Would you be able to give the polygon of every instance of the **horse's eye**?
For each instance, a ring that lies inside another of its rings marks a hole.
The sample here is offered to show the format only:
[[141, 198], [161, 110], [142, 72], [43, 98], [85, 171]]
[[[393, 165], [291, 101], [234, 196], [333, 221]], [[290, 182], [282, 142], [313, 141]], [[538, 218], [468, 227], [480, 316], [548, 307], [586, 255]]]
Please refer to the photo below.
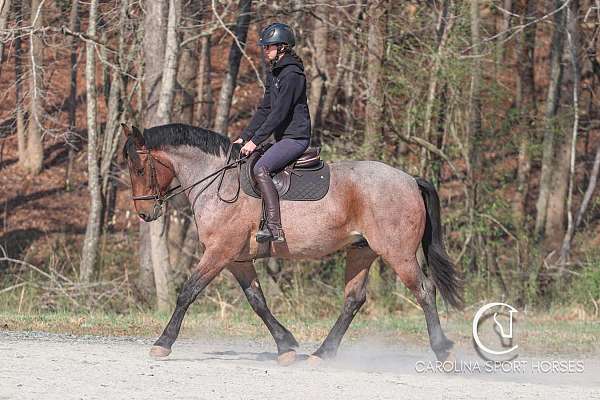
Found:
[[141, 177], [144, 176], [144, 169], [138, 169], [137, 171], [137, 175]]

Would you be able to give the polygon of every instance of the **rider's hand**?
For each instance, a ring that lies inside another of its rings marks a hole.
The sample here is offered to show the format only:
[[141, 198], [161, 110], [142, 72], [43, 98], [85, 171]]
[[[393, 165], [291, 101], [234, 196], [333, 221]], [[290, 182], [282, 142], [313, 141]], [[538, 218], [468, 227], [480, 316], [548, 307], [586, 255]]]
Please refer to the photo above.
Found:
[[257, 147], [250, 139], [241, 149], [241, 153], [244, 155], [248, 155], [252, 153], [256, 148]]
[[240, 144], [243, 143], [243, 139], [241, 138], [238, 139], [232, 143], [236, 144]]

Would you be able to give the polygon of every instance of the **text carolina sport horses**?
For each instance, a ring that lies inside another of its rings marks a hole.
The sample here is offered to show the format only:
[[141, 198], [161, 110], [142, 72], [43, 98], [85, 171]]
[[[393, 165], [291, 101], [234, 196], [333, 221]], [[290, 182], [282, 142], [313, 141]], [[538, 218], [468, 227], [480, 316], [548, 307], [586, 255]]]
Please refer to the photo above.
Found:
[[[341, 161], [330, 164], [330, 191], [319, 201], [281, 201], [281, 215], [287, 243], [273, 245], [271, 256], [286, 259], [319, 259], [341, 249], [347, 249], [344, 302], [341, 313], [325, 340], [313, 356], [323, 359], [335, 356], [342, 338], [355, 315], [365, 301], [368, 274], [372, 262], [379, 256], [392, 268], [401, 280], [413, 293], [424, 312], [431, 346], [439, 360], [446, 360], [453, 344], [442, 331], [436, 306], [436, 288], [447, 302], [457, 308], [461, 308], [460, 280], [443, 246], [439, 199], [434, 187], [426, 181], [413, 178], [404, 172], [378, 161]], [[264, 322], [276, 342], [280, 364], [294, 362], [297, 340], [271, 313], [262, 292], [252, 261], [257, 255], [256, 233], [261, 214], [261, 201], [242, 192], [236, 202], [225, 202], [217, 192], [217, 185], [210, 185], [210, 179], [185, 191], [193, 210], [199, 239], [206, 249], [179, 294], [173, 316], [151, 350], [151, 356], [167, 357], [177, 337], [187, 309], [207, 285], [225, 268], [229, 269], [238, 281], [253, 309]], [[146, 221], [154, 221], [161, 213], [160, 199], [164, 199], [174, 177], [185, 188], [223, 167], [230, 144], [228, 137], [203, 129], [180, 124], [173, 124], [146, 129], [143, 134], [135, 127], [130, 129], [123, 125], [127, 139], [124, 150], [128, 163], [136, 211]], [[226, 173], [219, 192], [234, 195], [238, 189], [237, 170], [231, 169]], [[426, 276], [419, 265], [415, 255], [421, 244], [429, 267]], [[233, 150], [239, 152], [239, 144]]]

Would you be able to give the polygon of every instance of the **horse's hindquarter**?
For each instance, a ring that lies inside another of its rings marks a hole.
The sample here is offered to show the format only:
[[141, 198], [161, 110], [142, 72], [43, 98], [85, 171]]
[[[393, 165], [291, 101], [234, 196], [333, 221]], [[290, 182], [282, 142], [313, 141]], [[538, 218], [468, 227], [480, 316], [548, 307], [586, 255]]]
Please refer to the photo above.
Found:
[[338, 250], [363, 236], [375, 251], [391, 242], [395, 241], [412, 252], [418, 247], [423, 233], [425, 218], [425, 212], [422, 198], [414, 178], [402, 171], [377, 161], [343, 161], [330, 164], [331, 170], [330, 190], [324, 198], [315, 202], [281, 201], [282, 221], [287, 240], [287, 248], [281, 251], [274, 251], [284, 258], [318, 258]]

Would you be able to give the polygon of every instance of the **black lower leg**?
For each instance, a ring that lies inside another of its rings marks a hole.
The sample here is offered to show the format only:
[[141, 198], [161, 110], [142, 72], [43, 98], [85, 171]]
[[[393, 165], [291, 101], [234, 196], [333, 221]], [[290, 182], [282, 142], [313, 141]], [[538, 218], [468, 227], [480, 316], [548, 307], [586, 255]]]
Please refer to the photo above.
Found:
[[168, 323], [160, 337], [157, 340], [154, 345], [170, 349], [177, 338], [186, 312], [189, 307], [201, 292], [208, 284], [210, 280], [208, 280], [198, 273], [194, 273], [185, 283], [178, 297], [175, 309]]
[[453, 345], [453, 342], [446, 337], [442, 330], [436, 304], [436, 289], [432, 282], [427, 278], [423, 276], [421, 280], [421, 285], [414, 291], [418, 302], [424, 311], [431, 347], [439, 361], [448, 358], [449, 352]]
[[341, 314], [321, 346], [315, 351], [314, 355], [323, 358], [333, 358], [336, 354], [342, 339], [354, 317], [366, 300], [364, 297], [357, 298], [353, 297], [348, 297], [345, 301], [343, 309]]
[[275, 341], [278, 349], [278, 354], [283, 354], [299, 346], [298, 343], [294, 337], [272, 314], [267, 305], [266, 300], [259, 284], [258, 280], [254, 279], [250, 283], [240, 282], [240, 284], [252, 308], [255, 312], [264, 322]]

